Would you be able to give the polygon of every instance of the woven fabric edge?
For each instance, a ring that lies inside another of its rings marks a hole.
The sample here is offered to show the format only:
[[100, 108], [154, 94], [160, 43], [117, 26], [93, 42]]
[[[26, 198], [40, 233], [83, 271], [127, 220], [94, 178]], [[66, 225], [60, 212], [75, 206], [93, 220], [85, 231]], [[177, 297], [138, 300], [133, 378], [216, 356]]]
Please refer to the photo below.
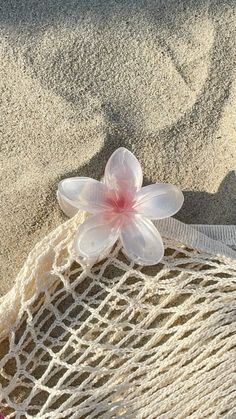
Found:
[[[50, 259], [51, 255], [50, 252], [57, 243], [65, 237], [65, 233], [70, 229], [73, 231], [76, 227], [84, 218], [85, 214], [79, 212], [72, 218], [59, 226], [47, 236], [42, 239], [33, 249], [29, 254], [22, 268], [16, 278], [15, 284], [7, 294], [0, 298], [0, 338], [5, 337], [20, 312], [23, 300], [32, 298], [36, 289], [47, 289], [51, 284], [50, 282], [41, 284], [36, 279], [35, 273], [37, 269], [38, 264], [43, 262], [42, 258], [49, 263], [51, 263]], [[219, 256], [225, 259], [230, 259], [231, 263], [236, 264], [236, 252], [227, 245], [236, 245], [236, 226], [231, 226], [189, 225], [185, 224], [171, 217], [168, 219], [155, 221], [155, 223], [161, 235], [169, 239], [173, 239], [198, 250]], [[30, 283], [28, 294], [23, 296], [23, 290]]]

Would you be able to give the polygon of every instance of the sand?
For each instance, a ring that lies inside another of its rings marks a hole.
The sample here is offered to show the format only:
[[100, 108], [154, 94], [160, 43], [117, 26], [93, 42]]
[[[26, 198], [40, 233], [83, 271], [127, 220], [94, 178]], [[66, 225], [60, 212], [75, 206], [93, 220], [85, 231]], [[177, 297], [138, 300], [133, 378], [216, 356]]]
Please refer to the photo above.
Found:
[[2, 0], [0, 6], [0, 124], [1, 140], [0, 165], [1, 213], [0, 222], [1, 262], [0, 295], [11, 287], [28, 253], [37, 242], [65, 219], [57, 204], [56, 197], [57, 184], [60, 179], [76, 175], [89, 176], [99, 179], [103, 172], [106, 160], [115, 148], [122, 145], [134, 152], [141, 162], [145, 177], [145, 183], [158, 181], [175, 183], [181, 187], [185, 195], [185, 203], [177, 218], [187, 223], [236, 224], [236, 177], [235, 172], [236, 150], [236, 69], [235, 61], [236, 41], [236, 18], [234, 1], [152, 1], [146, 2], [138, 0], [114, 1], [105, 0], [97, 1], [52, 0], [38, 1]]

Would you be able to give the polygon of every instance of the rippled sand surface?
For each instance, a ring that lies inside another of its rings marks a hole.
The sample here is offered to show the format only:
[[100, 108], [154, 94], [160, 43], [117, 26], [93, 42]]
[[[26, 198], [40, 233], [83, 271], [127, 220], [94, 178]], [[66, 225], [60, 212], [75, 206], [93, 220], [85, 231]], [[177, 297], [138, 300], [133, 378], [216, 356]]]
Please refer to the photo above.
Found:
[[234, 2], [210, 1], [145, 1], [138, 0], [116, 1], [77, 1], [47, 0], [43, 1], [3, 0], [0, 6], [0, 183], [1, 198], [0, 203], [0, 264], [1, 268], [0, 293], [5, 293], [11, 286], [28, 253], [37, 241], [64, 220], [56, 201], [56, 190], [59, 179], [73, 175], [89, 176], [99, 179], [102, 175], [106, 160], [115, 148], [122, 145], [133, 151], [140, 160], [145, 174], [145, 182], [173, 182], [185, 191], [185, 205], [177, 217], [188, 223], [236, 224], [236, 180], [235, 176], [236, 148], [236, 86], [235, 82], [236, 18]]

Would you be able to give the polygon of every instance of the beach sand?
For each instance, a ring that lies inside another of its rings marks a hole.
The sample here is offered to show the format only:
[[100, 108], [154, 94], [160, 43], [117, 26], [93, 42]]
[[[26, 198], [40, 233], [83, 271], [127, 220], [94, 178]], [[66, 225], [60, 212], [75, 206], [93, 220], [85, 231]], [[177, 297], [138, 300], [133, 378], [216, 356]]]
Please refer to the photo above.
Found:
[[185, 193], [185, 203], [177, 218], [187, 223], [236, 224], [236, 179], [235, 175], [236, 149], [236, 18], [234, 2], [211, 1], [142, 1], [138, 0], [116, 1], [74, 1], [48, 0], [44, 2], [11, 0], [2, 0], [0, 7], [0, 126], [1, 136], [0, 167], [1, 215], [0, 219], [1, 261], [0, 295], [10, 289], [27, 255], [36, 243], [65, 219], [58, 206], [56, 199], [57, 184], [63, 178], [76, 175], [101, 178], [107, 159], [116, 148], [122, 145], [133, 151], [142, 164], [146, 183], [159, 181], [178, 184]]

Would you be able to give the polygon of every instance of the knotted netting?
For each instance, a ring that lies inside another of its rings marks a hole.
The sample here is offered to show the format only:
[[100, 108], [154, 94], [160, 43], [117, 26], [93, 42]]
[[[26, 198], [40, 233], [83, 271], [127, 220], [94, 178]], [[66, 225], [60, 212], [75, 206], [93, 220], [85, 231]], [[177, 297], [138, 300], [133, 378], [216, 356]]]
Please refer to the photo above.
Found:
[[156, 224], [164, 237], [165, 257], [158, 265], [151, 267], [136, 265], [124, 256], [120, 244], [116, 244], [109, 256], [90, 268], [82, 266], [71, 257], [70, 248], [76, 228], [84, 215], [78, 214], [41, 241], [30, 254], [11, 291], [0, 302], [0, 411], [8, 418], [72, 419], [87, 418], [232, 418], [236, 418], [236, 369], [235, 340], [236, 253], [233, 247], [236, 243], [236, 230], [232, 227], [221, 229], [199, 226], [194, 228], [171, 219]]

